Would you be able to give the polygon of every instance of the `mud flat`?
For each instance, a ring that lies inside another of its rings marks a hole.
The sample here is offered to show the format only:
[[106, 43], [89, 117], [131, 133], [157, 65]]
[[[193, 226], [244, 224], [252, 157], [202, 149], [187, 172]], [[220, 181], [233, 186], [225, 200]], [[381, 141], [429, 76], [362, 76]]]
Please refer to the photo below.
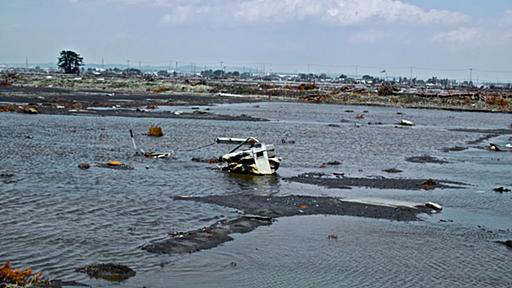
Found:
[[245, 215], [237, 219], [219, 221], [210, 226], [191, 231], [174, 233], [168, 238], [147, 244], [142, 249], [152, 253], [178, 254], [183, 253], [191, 253], [206, 249], [211, 249], [225, 242], [233, 240], [230, 234], [237, 233], [246, 233], [264, 225], [271, 225], [274, 219], [279, 217], [303, 215], [339, 215], [363, 217], [401, 221], [416, 221], [418, 214], [435, 212], [435, 210], [422, 205], [415, 206], [387, 205], [378, 205], [355, 201], [345, 201], [339, 198], [292, 195], [281, 197], [262, 196], [242, 193], [233, 195], [217, 195], [201, 197], [175, 196], [173, 200], [192, 201], [223, 206], [239, 210]]
[[250, 97], [224, 97], [214, 94], [197, 93], [167, 94], [161, 94], [146, 92], [133, 93], [114, 91], [108, 91], [85, 89], [79, 90], [64, 88], [10, 87], [0, 87], [0, 101], [16, 105], [10, 110], [23, 112], [23, 108], [18, 110], [17, 105], [31, 104], [30, 106], [36, 108], [38, 113], [58, 115], [81, 115], [135, 117], [196, 119], [238, 121], [269, 121], [265, 119], [244, 115], [221, 115], [199, 110], [191, 112], [173, 112], [169, 111], [157, 112], [152, 110], [159, 106], [207, 106], [216, 104], [245, 103], [258, 101], [258, 98]]
[[474, 128], [476, 129], [464, 128], [456, 128], [454, 129], [449, 129], [449, 131], [460, 132], [473, 133], [477, 133], [484, 134], [484, 135], [474, 140], [468, 141], [467, 144], [472, 145], [480, 144], [481, 143], [492, 138], [503, 135], [508, 135], [512, 134], [512, 129], [508, 128], [504, 129], [480, 129]]
[[67, 115], [75, 115], [106, 116], [131, 117], [140, 118], [162, 118], [185, 119], [212, 120], [237, 121], [269, 121], [268, 119], [260, 118], [242, 114], [240, 115], [233, 115], [217, 114], [204, 111], [199, 111], [175, 113], [170, 111], [160, 112], [150, 112], [131, 110], [118, 109], [104, 110], [85, 110], [73, 111], [54, 109], [49, 110], [42, 110], [42, 114]]
[[436, 183], [435, 188], [443, 189], [450, 188], [464, 188], [460, 185], [467, 185], [464, 183], [446, 180], [420, 179], [398, 178], [370, 178], [348, 177], [333, 177], [329, 175], [318, 173], [306, 173], [294, 177], [284, 178], [284, 180], [288, 181], [321, 186], [329, 188], [346, 189], [350, 189], [353, 187], [363, 187], [379, 189], [417, 190], [425, 189], [425, 183]]

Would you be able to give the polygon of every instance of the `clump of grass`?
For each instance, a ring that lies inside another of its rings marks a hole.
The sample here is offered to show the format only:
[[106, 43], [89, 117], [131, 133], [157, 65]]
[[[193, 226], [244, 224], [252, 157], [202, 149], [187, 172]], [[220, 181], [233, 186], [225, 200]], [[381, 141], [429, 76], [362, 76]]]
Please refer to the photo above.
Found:
[[48, 287], [49, 283], [47, 280], [43, 280], [41, 273], [37, 273], [33, 274], [31, 267], [23, 270], [18, 268], [13, 268], [10, 262], [8, 261], [0, 267], [0, 287], [19, 287], [17, 288], [26, 287]]
[[161, 137], [163, 136], [163, 132], [161, 127], [157, 125], [151, 125], [148, 130], [148, 136], [157, 137]]
[[152, 88], [152, 92], [155, 93], [160, 93], [165, 92], [171, 90], [169, 87], [163, 86], [158, 86], [154, 88]]

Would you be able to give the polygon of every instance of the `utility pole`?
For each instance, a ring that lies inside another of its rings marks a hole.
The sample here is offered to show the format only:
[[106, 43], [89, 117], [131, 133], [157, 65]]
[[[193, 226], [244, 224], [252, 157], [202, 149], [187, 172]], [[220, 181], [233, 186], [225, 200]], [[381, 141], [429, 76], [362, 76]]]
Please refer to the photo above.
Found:
[[27, 71], [28, 69], [28, 65], [29, 67], [28, 62], [28, 56], [26, 56], [26, 57], [25, 61], [26, 59], [25, 64]]
[[130, 60], [127, 60], [127, 67], [129, 70], [130, 66]]
[[177, 73], [178, 65], [178, 61], [176, 61], [175, 64], [175, 68], [174, 72]]
[[472, 80], [472, 76], [473, 68], [469, 68], [469, 85], [472, 86], [473, 86]]
[[411, 65], [410, 70], [410, 74], [409, 83], [411, 87], [412, 85], [413, 72], [413, 68]]

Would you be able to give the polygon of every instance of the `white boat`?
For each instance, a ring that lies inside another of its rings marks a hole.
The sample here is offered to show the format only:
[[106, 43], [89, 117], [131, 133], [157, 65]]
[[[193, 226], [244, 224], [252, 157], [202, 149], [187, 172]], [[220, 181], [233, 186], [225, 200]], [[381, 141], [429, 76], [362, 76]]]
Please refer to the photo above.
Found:
[[[222, 137], [217, 139], [216, 142], [220, 144], [240, 144], [227, 154], [220, 157], [221, 161], [227, 163], [227, 167], [225, 169], [233, 173], [239, 173], [259, 175], [268, 175], [275, 174], [281, 163], [281, 159], [275, 154], [275, 150], [273, 145], [259, 142], [257, 139], [251, 137], [247, 138], [226, 138]], [[250, 147], [244, 150], [238, 151], [236, 150], [248, 144]]]

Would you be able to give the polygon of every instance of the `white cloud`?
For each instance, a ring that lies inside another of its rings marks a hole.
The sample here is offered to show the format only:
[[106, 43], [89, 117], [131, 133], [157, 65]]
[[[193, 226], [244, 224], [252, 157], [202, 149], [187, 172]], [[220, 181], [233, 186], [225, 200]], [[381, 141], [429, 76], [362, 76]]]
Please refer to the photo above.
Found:
[[249, 22], [277, 22], [299, 20], [310, 18], [314, 20], [319, 19], [327, 23], [346, 26], [360, 24], [370, 22], [407, 22], [421, 24], [456, 24], [468, 21], [469, 17], [461, 13], [444, 10], [425, 10], [417, 6], [396, 0], [325, 0], [321, 1], [309, 0], [249, 0], [238, 5], [236, 15], [238, 19]]
[[[181, 16], [177, 15], [180, 11], [173, 11], [172, 16], [177, 17], [189, 17], [195, 15], [200, 15], [210, 17], [214, 19], [232, 19], [245, 23], [277, 23], [303, 21], [318, 21], [329, 24], [345, 26], [372, 23], [382, 23], [403, 22], [419, 24], [458, 24], [467, 22], [470, 17], [459, 12], [433, 9], [426, 10], [418, 6], [407, 3], [401, 0], [208, 0], [110, 0], [127, 4], [134, 4], [167, 7], [175, 10], [178, 6], [185, 15]], [[206, 12], [203, 7], [208, 7]]]
[[500, 26], [508, 27], [512, 26], [512, 10], [506, 10], [501, 18], [499, 22], [500, 24]]
[[172, 8], [171, 12], [167, 14], [166, 14], [162, 17], [160, 22], [163, 24], [181, 24], [186, 23], [192, 20], [194, 15], [194, 11], [188, 6], [177, 6], [179, 7]]
[[450, 46], [463, 44], [475, 41], [482, 36], [482, 32], [478, 28], [470, 27], [460, 27], [460, 28], [446, 32], [437, 33], [433, 36], [432, 41], [437, 44], [448, 45]]

